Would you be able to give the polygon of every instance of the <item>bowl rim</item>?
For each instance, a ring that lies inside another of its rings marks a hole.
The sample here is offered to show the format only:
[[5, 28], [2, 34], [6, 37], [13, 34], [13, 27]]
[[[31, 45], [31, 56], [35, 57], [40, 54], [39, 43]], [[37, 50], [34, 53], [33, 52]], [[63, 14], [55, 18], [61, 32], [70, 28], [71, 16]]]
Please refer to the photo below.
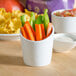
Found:
[[35, 41], [29, 40], [24, 38], [21, 32], [20, 30], [20, 37], [21, 37], [25, 40], [29, 42], [35, 43], [42, 42], [47, 40], [51, 37], [53, 36], [54, 32], [54, 26], [52, 25], [53, 30], [52, 31], [51, 35], [48, 37], [44, 39], [39, 41]]
[[76, 17], [62, 17], [54, 15], [54, 13], [58, 12], [59, 11], [69, 10], [73, 10], [71, 9], [59, 9], [61, 10], [56, 10], [51, 13], [51, 15], [59, 18], [66, 18], [64, 19], [69, 18], [76, 18]]
[[0, 36], [20, 36], [20, 32], [19, 34], [0, 34]]

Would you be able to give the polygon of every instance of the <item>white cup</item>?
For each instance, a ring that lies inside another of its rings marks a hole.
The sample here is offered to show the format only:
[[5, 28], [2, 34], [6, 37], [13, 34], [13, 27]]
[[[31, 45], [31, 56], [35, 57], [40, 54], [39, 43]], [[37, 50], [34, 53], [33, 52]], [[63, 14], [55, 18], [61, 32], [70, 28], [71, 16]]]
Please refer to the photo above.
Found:
[[53, 27], [53, 31], [51, 35], [47, 38], [43, 40], [39, 41], [34, 41], [28, 40], [23, 37], [21, 33], [20, 34], [21, 41], [22, 45], [23, 56], [24, 62], [26, 65], [33, 66], [44, 66], [50, 64], [52, 56], [53, 42], [54, 37], [53, 39], [54, 32], [54, 28]]

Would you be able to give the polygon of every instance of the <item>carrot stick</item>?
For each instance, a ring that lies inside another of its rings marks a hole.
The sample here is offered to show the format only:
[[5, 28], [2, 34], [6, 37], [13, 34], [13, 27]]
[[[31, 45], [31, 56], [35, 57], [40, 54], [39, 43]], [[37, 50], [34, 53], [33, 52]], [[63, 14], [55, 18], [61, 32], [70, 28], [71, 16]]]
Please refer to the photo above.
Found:
[[41, 24], [42, 33], [42, 37], [44, 40], [45, 36], [45, 33], [44, 24]]
[[27, 21], [26, 20], [24, 27], [24, 28], [26, 31], [30, 40], [35, 41], [35, 37], [33, 32], [31, 31], [33, 31], [31, 26], [29, 22]]
[[30, 26], [31, 29], [34, 36], [35, 38], [35, 33], [34, 29]]
[[36, 40], [38, 41], [42, 40], [42, 32], [40, 24], [35, 24], [36, 34]]
[[52, 32], [52, 23], [49, 23], [47, 29], [47, 38]]
[[25, 33], [24, 27], [21, 27], [21, 32], [23, 36], [27, 39], [28, 39], [26, 32]]
[[28, 24], [29, 24], [34, 36], [35, 36], [35, 31], [34, 30], [28, 21], [25, 22]]

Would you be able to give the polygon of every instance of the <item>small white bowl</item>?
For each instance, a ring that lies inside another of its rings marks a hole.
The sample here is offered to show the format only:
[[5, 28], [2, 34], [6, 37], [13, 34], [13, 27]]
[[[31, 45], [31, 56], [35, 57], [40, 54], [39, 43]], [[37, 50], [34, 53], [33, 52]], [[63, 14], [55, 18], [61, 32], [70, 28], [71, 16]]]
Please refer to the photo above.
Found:
[[60, 33], [62, 34], [55, 34], [54, 37], [54, 51], [57, 52], [61, 52], [65, 53], [70, 51], [76, 46], [76, 42], [72, 41], [68, 41], [69, 39], [65, 41], [66, 40], [61, 41], [63, 40], [56, 39], [58, 38], [66, 36], [68, 37], [70, 35], [64, 34]]
[[52, 22], [55, 28], [55, 32], [58, 33], [76, 33], [76, 17], [61, 17], [54, 15], [54, 13], [59, 12], [65, 11], [63, 10], [57, 10], [53, 12], [52, 13]]
[[44, 66], [50, 64], [52, 56], [53, 42], [54, 29], [53, 27], [53, 31], [51, 35], [47, 38], [43, 40], [39, 41], [34, 41], [28, 40], [23, 37], [21, 33], [20, 34], [21, 41], [22, 45], [23, 56], [24, 62], [26, 65], [33, 66]]

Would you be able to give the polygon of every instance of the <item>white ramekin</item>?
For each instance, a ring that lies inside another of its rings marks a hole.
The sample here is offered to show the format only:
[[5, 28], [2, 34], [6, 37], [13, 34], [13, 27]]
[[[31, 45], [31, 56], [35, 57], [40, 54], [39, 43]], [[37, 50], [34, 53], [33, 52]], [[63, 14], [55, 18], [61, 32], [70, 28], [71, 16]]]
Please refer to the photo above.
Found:
[[60, 17], [53, 14], [60, 11], [65, 11], [63, 10], [57, 10], [53, 12], [52, 12], [51, 16], [52, 14], [52, 22], [55, 28], [55, 32], [58, 33], [76, 33], [76, 17]]
[[53, 31], [51, 35], [47, 38], [43, 40], [39, 41], [34, 41], [28, 40], [23, 37], [21, 33], [20, 32], [20, 37], [22, 45], [23, 56], [24, 62], [26, 65], [33, 66], [44, 66], [50, 64], [52, 56], [53, 42], [54, 37], [53, 39], [54, 32], [54, 28], [53, 27]]
[[[54, 47], [53, 48], [55, 52], [67, 53], [71, 51], [76, 45], [76, 41], [75, 43], [74, 38], [73, 39], [71, 34], [67, 34], [61, 33], [59, 34], [54, 34]], [[56, 39], [61, 37], [64, 37], [62, 38], [67, 37], [68, 37], [72, 39], [74, 41], [72, 41], [66, 40], [68, 41], [62, 40], [58, 40]]]

